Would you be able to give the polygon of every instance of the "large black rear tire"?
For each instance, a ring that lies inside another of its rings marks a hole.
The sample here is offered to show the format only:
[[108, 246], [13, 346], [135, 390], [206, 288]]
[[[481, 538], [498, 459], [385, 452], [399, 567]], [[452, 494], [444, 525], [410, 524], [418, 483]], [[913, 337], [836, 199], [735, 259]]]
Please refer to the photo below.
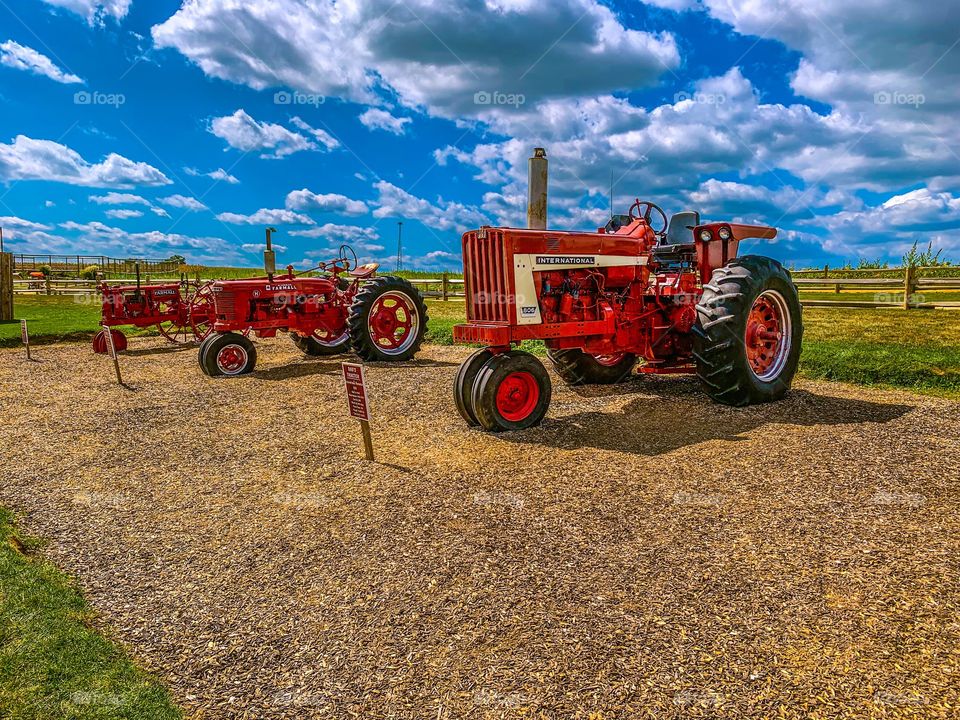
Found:
[[363, 285], [355, 297], [349, 312], [348, 323], [353, 350], [362, 360], [393, 362], [407, 360], [414, 356], [421, 346], [428, 322], [427, 310], [424, 300], [416, 289], [405, 279], [389, 276], [376, 277]]
[[615, 356], [593, 356], [579, 349], [567, 349], [553, 350], [548, 348], [547, 353], [557, 373], [567, 385], [575, 386], [590, 384], [617, 384], [627, 379], [636, 364], [636, 355], [629, 353], [622, 353]]
[[698, 323], [695, 327], [694, 353], [698, 375], [710, 397], [720, 403], [737, 406], [780, 400], [787, 392], [798, 367], [803, 334], [802, 313], [798, 295], [789, 273], [776, 261], [762, 256], [745, 256], [730, 261], [726, 266], [715, 270], [697, 306]]
[[340, 338], [336, 338], [330, 341], [323, 341], [314, 336], [304, 336], [291, 332], [290, 335], [292, 342], [303, 352], [309, 356], [315, 357], [336, 355], [345, 353], [350, 351], [351, 345], [351, 341], [349, 331], [344, 331]]

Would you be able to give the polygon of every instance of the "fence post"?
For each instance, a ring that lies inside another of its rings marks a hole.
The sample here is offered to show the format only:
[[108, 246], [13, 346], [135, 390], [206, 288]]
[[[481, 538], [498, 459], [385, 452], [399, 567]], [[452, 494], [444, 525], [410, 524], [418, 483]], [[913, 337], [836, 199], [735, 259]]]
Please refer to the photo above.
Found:
[[910, 309], [910, 300], [915, 288], [915, 267], [909, 264], [905, 269], [904, 280], [904, 288], [903, 309]]
[[13, 255], [10, 253], [0, 253], [0, 321], [10, 321], [14, 320], [13, 301]]
[[442, 297], [443, 301], [447, 301], [449, 293], [449, 282], [448, 273], [444, 272], [442, 275]]
[[824, 279], [828, 279], [829, 275], [829, 265], [825, 265], [824, 268]]
[[47, 296], [52, 295], [51, 286], [51, 279], [49, 274], [44, 277], [45, 292]]

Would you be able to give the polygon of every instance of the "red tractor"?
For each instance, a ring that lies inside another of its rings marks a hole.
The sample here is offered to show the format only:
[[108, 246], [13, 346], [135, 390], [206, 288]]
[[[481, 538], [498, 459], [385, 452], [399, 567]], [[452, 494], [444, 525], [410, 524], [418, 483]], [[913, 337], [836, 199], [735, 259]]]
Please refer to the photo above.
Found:
[[413, 357], [421, 345], [428, 320], [426, 306], [418, 291], [405, 279], [389, 276], [374, 277], [378, 264], [358, 266], [355, 254], [344, 245], [339, 257], [315, 268], [325, 274], [316, 278], [296, 275], [291, 265], [284, 274], [251, 279], [217, 281], [212, 286], [215, 308], [212, 334], [201, 344], [198, 359], [202, 370], [211, 377], [240, 375], [254, 371], [257, 357], [255, 344], [246, 336], [251, 332], [260, 338], [275, 337], [278, 332], [288, 332], [297, 347], [309, 356], [328, 356], [353, 351], [365, 361], [403, 361]]
[[[202, 341], [211, 331], [213, 305], [210, 284], [196, 285], [185, 282], [148, 285], [141, 285], [138, 272], [136, 284], [125, 286], [98, 284], [97, 289], [102, 299], [101, 314], [101, 324], [110, 327], [116, 351], [126, 350], [127, 340], [123, 333], [113, 328], [120, 326], [132, 326], [142, 328], [156, 326], [161, 335], [175, 343]], [[93, 349], [95, 353], [106, 353], [108, 349], [105, 333], [102, 329], [94, 336]]]
[[739, 406], [781, 399], [788, 390], [798, 365], [803, 329], [799, 299], [790, 275], [776, 260], [754, 255], [737, 257], [740, 240], [776, 237], [775, 228], [723, 222], [701, 223], [699, 212], [678, 212], [671, 219], [654, 203], [637, 200], [626, 215], [615, 216], [595, 233], [484, 227], [464, 234], [462, 241], [467, 303], [467, 323], [453, 328], [456, 342], [484, 345], [461, 365], [455, 378], [454, 395], [459, 414], [470, 424], [490, 431], [517, 430], [537, 425], [546, 414], [551, 397], [551, 381], [543, 365], [533, 355], [511, 348], [524, 340], [542, 340], [557, 373], [568, 385], [620, 383], [626, 379], [640, 360], [639, 372], [654, 374], [697, 373], [708, 395], [719, 403]]

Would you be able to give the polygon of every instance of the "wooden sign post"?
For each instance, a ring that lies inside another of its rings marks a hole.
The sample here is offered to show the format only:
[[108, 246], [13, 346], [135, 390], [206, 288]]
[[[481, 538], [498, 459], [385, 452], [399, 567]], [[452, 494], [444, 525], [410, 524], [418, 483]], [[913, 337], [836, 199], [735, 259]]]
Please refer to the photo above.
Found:
[[27, 361], [32, 360], [30, 346], [29, 333], [26, 319], [21, 319], [21, 338], [22, 342], [25, 347]]
[[361, 364], [343, 362], [342, 369], [348, 402], [349, 414], [360, 422], [366, 457], [367, 461], [374, 461], [374, 453], [369, 423], [370, 417], [368, 396], [366, 390], [364, 368]]
[[118, 384], [122, 386], [124, 385], [122, 378], [118, 356], [111, 329], [105, 325], [101, 325], [102, 329], [105, 334], [105, 338], [109, 354], [113, 361], [115, 369], [116, 377]]

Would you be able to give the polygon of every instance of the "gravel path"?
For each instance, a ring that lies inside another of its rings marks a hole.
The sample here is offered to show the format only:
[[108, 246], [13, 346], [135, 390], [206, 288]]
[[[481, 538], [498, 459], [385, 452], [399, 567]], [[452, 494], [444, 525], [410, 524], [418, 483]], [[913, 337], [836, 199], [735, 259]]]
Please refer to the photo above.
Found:
[[260, 371], [246, 378], [215, 382], [201, 375], [191, 351], [169, 352], [156, 341], [138, 340], [122, 364], [133, 391], [115, 386], [109, 361], [78, 345], [39, 347], [31, 365], [17, 351], [0, 351], [0, 408], [3, 420], [1, 503], [20, 512], [27, 530], [48, 539], [48, 556], [78, 579], [106, 629], [166, 682], [187, 713], [208, 718], [451, 718], [834, 717], [956, 717], [960, 703], [960, 516], [960, 402], [805, 381], [781, 404], [737, 410], [710, 404], [691, 379], [638, 378], [619, 388], [570, 389], [556, 383], [552, 411], [540, 429], [496, 437], [466, 429], [453, 407], [449, 386], [464, 349], [427, 347], [416, 364], [368, 367], [379, 465], [362, 462], [358, 425], [345, 416], [337, 360], [304, 360], [284, 338], [261, 343]]

